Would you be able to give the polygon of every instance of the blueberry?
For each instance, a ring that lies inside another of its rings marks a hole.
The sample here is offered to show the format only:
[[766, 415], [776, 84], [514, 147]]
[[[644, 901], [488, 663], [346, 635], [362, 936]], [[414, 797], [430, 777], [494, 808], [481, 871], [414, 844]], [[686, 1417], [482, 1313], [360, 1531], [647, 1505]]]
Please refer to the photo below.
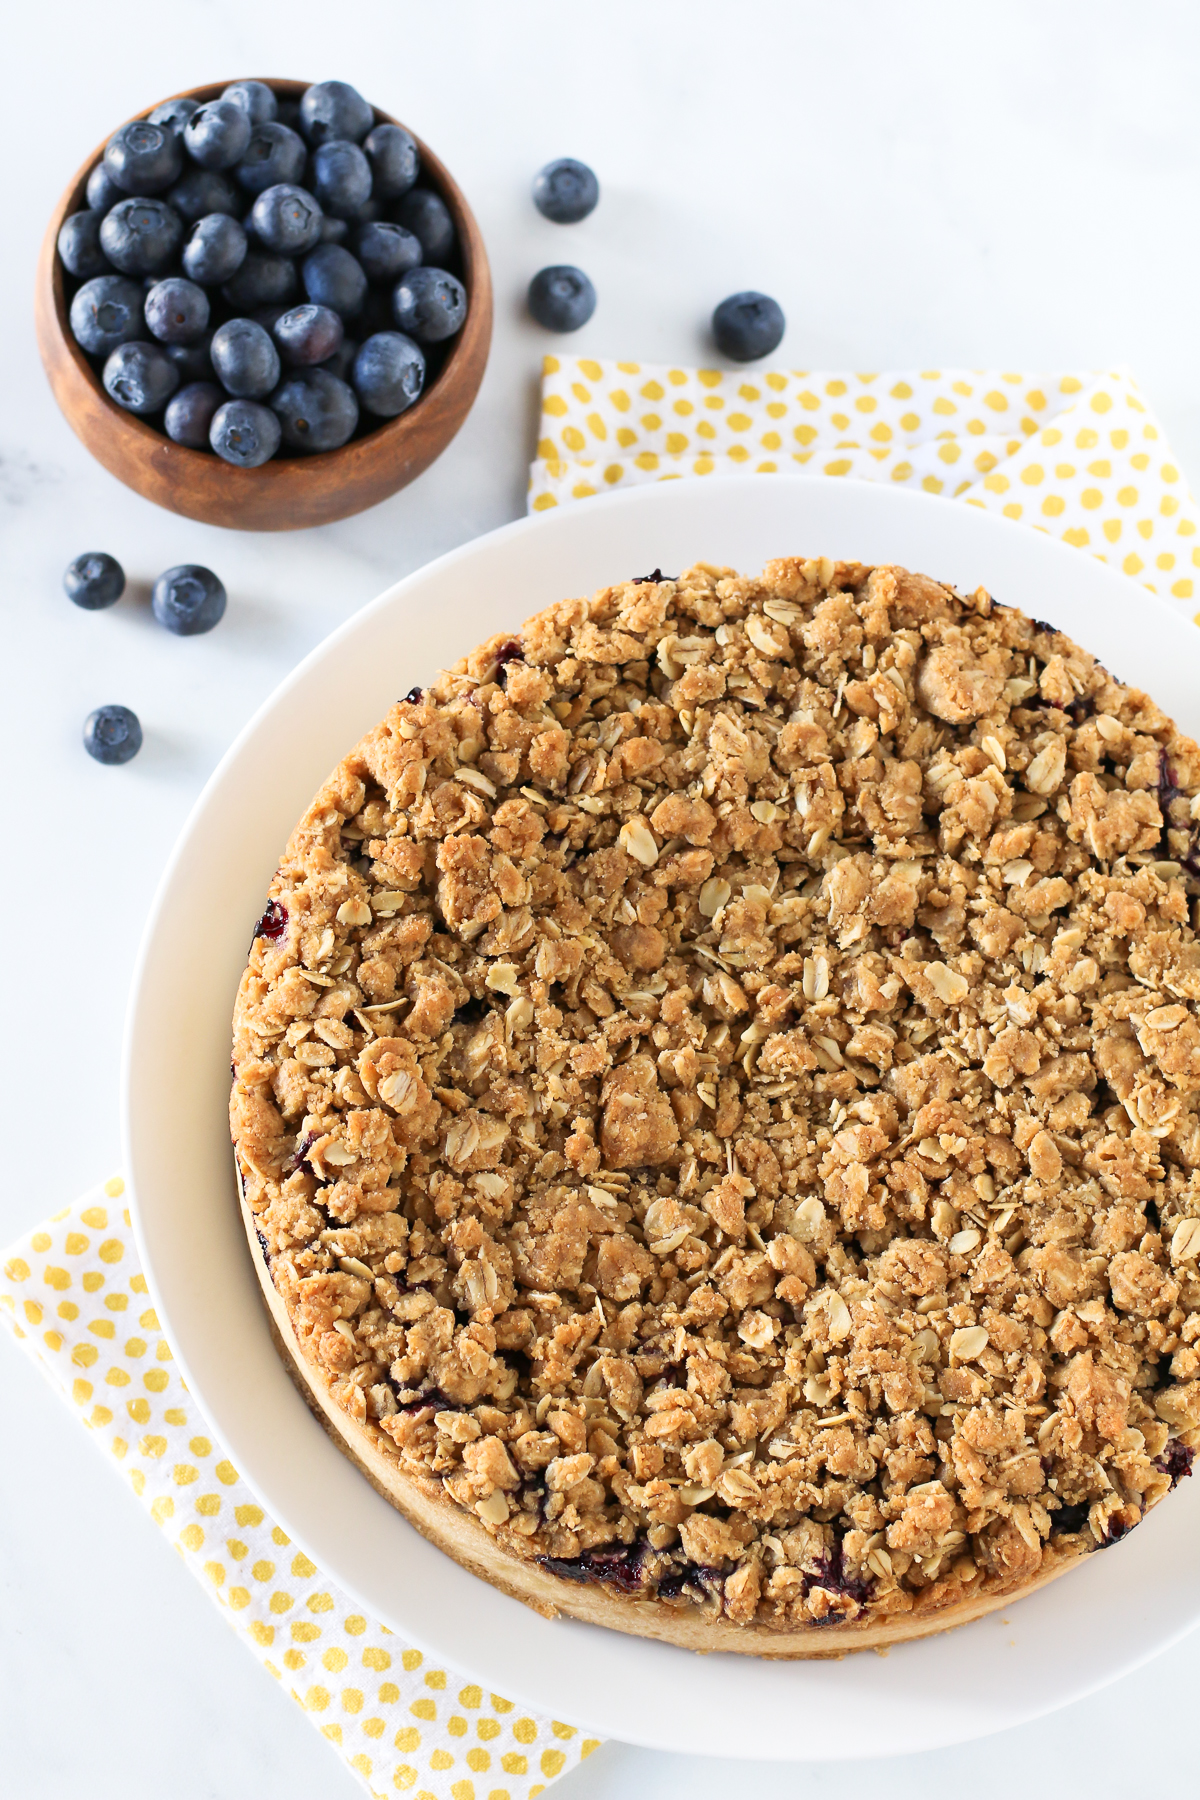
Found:
[[277, 97], [277, 122], [284, 124], [290, 129], [300, 134], [302, 133], [300, 100], [291, 98]]
[[299, 285], [296, 267], [291, 259], [249, 249], [236, 274], [222, 286], [221, 293], [226, 302], [239, 313], [248, 313], [262, 306], [275, 304], [286, 305], [295, 297]]
[[64, 574], [63, 583], [65, 591], [74, 604], [88, 611], [102, 610], [114, 605], [124, 591], [126, 575], [117, 560], [107, 553], [92, 552], [77, 556], [68, 566]]
[[297, 183], [302, 179], [307, 158], [307, 150], [302, 138], [286, 125], [276, 121], [256, 126], [235, 172], [237, 182], [246, 192], [256, 195], [270, 187], [282, 183]]
[[595, 311], [596, 295], [590, 279], [580, 270], [571, 266], [560, 265], [543, 268], [531, 281], [528, 293], [529, 309], [535, 320], [547, 329], [559, 332], [574, 331], [587, 322]]
[[179, 372], [161, 345], [140, 341], [123, 343], [111, 352], [104, 365], [102, 383], [110, 397], [124, 409], [139, 415], [153, 414], [161, 409], [179, 384]]
[[269, 404], [280, 421], [284, 443], [292, 449], [315, 453], [338, 448], [350, 438], [358, 424], [359, 408], [354, 392], [348, 384], [324, 369], [316, 368], [289, 376], [271, 397]]
[[163, 103], [149, 114], [148, 122], [155, 125], [164, 126], [181, 137], [186, 123], [199, 108], [199, 102], [184, 96]]
[[70, 323], [73, 335], [84, 350], [93, 355], [106, 356], [117, 347], [140, 337], [144, 329], [143, 308], [144, 294], [138, 283], [117, 275], [104, 275], [86, 282], [75, 294], [70, 307]]
[[247, 79], [232, 83], [223, 90], [221, 98], [237, 105], [245, 111], [254, 127], [275, 121], [277, 113], [277, 103], [275, 95], [267, 84], [259, 80]]
[[360, 226], [355, 235], [355, 251], [369, 279], [376, 282], [393, 282], [422, 262], [422, 249], [419, 240], [402, 226], [387, 221], [373, 221]]
[[366, 274], [354, 256], [340, 244], [322, 244], [304, 259], [301, 269], [304, 290], [309, 300], [316, 304], [329, 306], [346, 320], [354, 317], [361, 311], [368, 287]]
[[236, 399], [227, 401], [218, 409], [212, 421], [209, 440], [212, 448], [223, 460], [237, 467], [258, 468], [276, 454], [281, 440], [280, 422], [270, 408], [254, 401]]
[[131, 197], [121, 201], [106, 214], [100, 229], [101, 247], [112, 265], [124, 274], [141, 276], [155, 274], [165, 269], [177, 252], [183, 235], [183, 223], [178, 213], [163, 199]]
[[268, 332], [273, 334], [276, 325], [281, 317], [291, 309], [287, 306], [280, 304], [272, 304], [255, 309], [250, 316]]
[[262, 399], [276, 386], [280, 376], [279, 355], [267, 331], [253, 320], [240, 318], [227, 321], [215, 332], [210, 353], [217, 376], [228, 392], [238, 398]]
[[210, 308], [208, 297], [196, 283], [183, 277], [168, 277], [152, 286], [145, 298], [144, 313], [147, 325], [155, 338], [165, 343], [189, 344], [201, 339], [208, 325]]
[[360, 346], [358, 342], [351, 338], [343, 337], [338, 349], [320, 366], [342, 381], [350, 383], [354, 361]]
[[285, 361], [290, 365], [309, 366], [325, 363], [339, 348], [344, 336], [343, 324], [338, 314], [326, 307], [309, 303], [285, 312], [274, 325], [274, 336]]
[[560, 158], [544, 166], [534, 181], [533, 198], [538, 211], [550, 221], [562, 224], [575, 223], [588, 216], [595, 209], [600, 196], [599, 185], [595, 174], [587, 165], [572, 158]]
[[88, 754], [100, 763], [111, 766], [123, 764], [131, 760], [140, 750], [143, 740], [142, 728], [137, 716], [131, 709], [119, 704], [109, 704], [95, 709], [85, 720], [83, 730], [83, 745]]
[[205, 381], [211, 382], [214, 377], [210, 353], [213, 332], [207, 330], [197, 341], [188, 344], [168, 343], [164, 347], [168, 356], [178, 371], [181, 385]]
[[335, 139], [361, 142], [375, 123], [373, 109], [351, 84], [339, 81], [324, 81], [308, 88], [302, 96], [300, 104], [301, 127], [310, 144], [317, 145]]
[[449, 256], [456, 242], [453, 221], [442, 198], [429, 189], [413, 188], [400, 199], [390, 214], [393, 220], [414, 234], [421, 243], [425, 262], [440, 266]]
[[383, 332], [371, 336], [362, 344], [354, 360], [352, 379], [355, 390], [364, 408], [374, 415], [385, 418], [394, 417], [408, 409], [420, 397], [425, 381], [425, 359], [418, 345], [400, 332]]
[[204, 168], [215, 169], [231, 168], [241, 162], [253, 131], [247, 111], [231, 101], [220, 99], [201, 105], [188, 121], [184, 130], [184, 143], [193, 160]]
[[244, 204], [229, 179], [217, 171], [192, 167], [167, 194], [169, 202], [186, 222], [191, 223], [211, 214], [221, 214], [240, 218], [244, 209]]
[[91, 171], [86, 186], [86, 195], [88, 207], [102, 214], [107, 212], [119, 201], [128, 197], [116, 183], [111, 173], [102, 159]]
[[712, 316], [713, 337], [720, 352], [732, 360], [740, 362], [755, 360], [775, 350], [783, 337], [786, 323], [784, 314], [776, 301], [763, 294], [752, 291], [743, 291], [730, 296], [718, 305]]
[[215, 414], [227, 398], [220, 387], [210, 381], [195, 381], [179, 389], [168, 403], [164, 417], [164, 426], [167, 436], [175, 442], [194, 449], [207, 450], [210, 446], [210, 431]]
[[324, 211], [346, 219], [354, 218], [370, 198], [372, 183], [371, 167], [364, 152], [355, 144], [339, 138], [321, 143], [313, 153], [311, 174], [314, 190]]
[[422, 266], [412, 270], [397, 283], [392, 296], [393, 318], [399, 330], [423, 344], [439, 342], [453, 335], [461, 326], [466, 315], [467, 305], [465, 290], [457, 278], [441, 269]]
[[376, 125], [362, 144], [372, 170], [372, 194], [379, 199], [394, 199], [407, 192], [416, 182], [420, 165], [417, 144], [412, 135], [402, 127], [391, 123]]
[[152, 589], [151, 602], [153, 614], [159, 623], [176, 635], [196, 635], [208, 632], [219, 622], [226, 609], [227, 598], [224, 586], [212, 571], [202, 566], [185, 564], [170, 568], [159, 576]]
[[86, 210], [71, 215], [63, 222], [57, 241], [59, 256], [69, 273], [82, 280], [87, 280], [104, 273], [110, 266], [100, 246], [100, 229], [103, 217], [98, 211]]
[[302, 254], [317, 245], [320, 234], [321, 207], [309, 190], [284, 182], [264, 190], [256, 199], [249, 215], [248, 229], [268, 251], [294, 256]]
[[225, 213], [212, 213], [196, 221], [184, 242], [181, 259], [185, 273], [192, 281], [207, 285], [217, 285], [230, 279], [241, 266], [247, 253], [247, 239], [242, 224]]
[[344, 244], [350, 235], [350, 223], [346, 220], [323, 213], [321, 225], [320, 243]]
[[177, 181], [183, 168], [183, 150], [178, 135], [167, 126], [144, 121], [136, 121], [120, 128], [109, 141], [104, 151], [104, 161], [117, 186], [127, 194], [142, 196], [163, 192]]

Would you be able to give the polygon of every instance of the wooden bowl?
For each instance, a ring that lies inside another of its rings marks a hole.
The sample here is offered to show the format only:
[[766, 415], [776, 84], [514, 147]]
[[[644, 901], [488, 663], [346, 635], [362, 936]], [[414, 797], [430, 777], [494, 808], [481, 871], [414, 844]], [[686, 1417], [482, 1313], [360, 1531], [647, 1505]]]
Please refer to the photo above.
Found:
[[[294, 530], [339, 520], [375, 505], [418, 477], [448, 445], [462, 424], [481, 384], [493, 328], [490, 268], [479, 228], [458, 186], [438, 158], [418, 139], [423, 180], [442, 196], [455, 223], [468, 302], [467, 318], [434, 380], [413, 408], [331, 452], [275, 459], [256, 469], [237, 469], [212, 454], [186, 448], [111, 401], [70, 329], [66, 272], [57, 253], [57, 237], [65, 217], [86, 207], [86, 180], [103, 152], [103, 144], [90, 156], [68, 188], [50, 220], [39, 257], [34, 320], [40, 353], [56, 400], [78, 438], [112, 474], [146, 498], [177, 513], [207, 523], [243, 530]], [[298, 99], [309, 83], [273, 79], [269, 84], [280, 98]], [[202, 102], [219, 97], [227, 82], [185, 90], [186, 96]], [[375, 108], [376, 122], [396, 122], [387, 113]]]

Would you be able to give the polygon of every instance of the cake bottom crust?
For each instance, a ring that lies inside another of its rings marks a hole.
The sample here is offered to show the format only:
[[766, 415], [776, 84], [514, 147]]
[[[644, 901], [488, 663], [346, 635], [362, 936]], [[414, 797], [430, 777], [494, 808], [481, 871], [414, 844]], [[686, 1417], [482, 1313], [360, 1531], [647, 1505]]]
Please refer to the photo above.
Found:
[[601, 1585], [579, 1586], [502, 1549], [483, 1524], [448, 1497], [437, 1480], [408, 1472], [381, 1444], [381, 1434], [353, 1419], [329, 1394], [325, 1374], [304, 1358], [285, 1306], [264, 1262], [252, 1211], [242, 1198], [240, 1207], [256, 1273], [278, 1350], [304, 1399], [340, 1450], [353, 1461], [375, 1489], [429, 1541], [472, 1573], [550, 1620], [562, 1615], [699, 1653], [723, 1652], [783, 1660], [837, 1659], [854, 1651], [879, 1650], [965, 1625], [1036, 1591], [1081, 1561], [1087, 1552], [1048, 1545], [1035, 1577], [1008, 1584], [991, 1579], [951, 1605], [922, 1606], [920, 1596], [911, 1610], [888, 1617], [796, 1628], [737, 1624], [724, 1617], [711, 1617], [701, 1606], [622, 1596]]

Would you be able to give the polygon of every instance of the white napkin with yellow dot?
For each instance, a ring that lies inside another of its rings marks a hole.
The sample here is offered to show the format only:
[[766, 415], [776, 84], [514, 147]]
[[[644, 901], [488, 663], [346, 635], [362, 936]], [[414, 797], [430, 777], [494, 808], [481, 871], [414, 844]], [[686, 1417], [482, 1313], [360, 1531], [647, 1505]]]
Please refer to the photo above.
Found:
[[1200, 566], [1200, 516], [1160, 429], [1127, 371], [1038, 374], [969, 370], [876, 373], [720, 370], [546, 356], [538, 447], [531, 471], [528, 504], [534, 512], [638, 483], [714, 474], [800, 472], [912, 486], [1000, 513], [1083, 548], [1178, 605], [1194, 618], [1194, 586]]
[[113, 1178], [10, 1248], [0, 1266], [0, 1317], [67, 1400], [269, 1675], [282, 1682], [373, 1797], [411, 1791], [415, 1800], [531, 1800], [599, 1745], [575, 1727], [529, 1713], [429, 1660], [359, 1610], [271, 1520], [208, 1431], [173, 1362], [141, 1274], [120, 1178]]

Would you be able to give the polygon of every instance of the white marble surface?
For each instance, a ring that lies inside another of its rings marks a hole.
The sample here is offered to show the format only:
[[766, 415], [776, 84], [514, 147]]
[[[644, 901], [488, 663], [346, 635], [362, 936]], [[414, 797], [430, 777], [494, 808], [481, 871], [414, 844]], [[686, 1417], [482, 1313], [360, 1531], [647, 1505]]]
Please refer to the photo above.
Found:
[[[12, 772], [0, 939], [11, 947], [3, 1040], [7, 1124], [0, 1243], [117, 1166], [116, 1070], [125, 991], [152, 885], [192, 800], [231, 736], [287, 669], [341, 619], [402, 572], [521, 511], [540, 352], [551, 342], [522, 317], [524, 283], [546, 261], [578, 260], [595, 279], [601, 304], [571, 347], [599, 355], [705, 360], [704, 321], [716, 300], [745, 285], [777, 294], [791, 322], [781, 354], [792, 366], [1133, 366], [1193, 479], [1200, 479], [1200, 238], [1194, 228], [1200, 149], [1195, 101], [1200, 15], [1189, 0], [1134, 9], [1122, 0], [1009, 0], [998, 8], [934, 1], [608, 0], [602, 8], [441, 0], [439, 5], [163, 0], [55, 1], [8, 15], [1, 134], [5, 196], [0, 316], [0, 565], [3, 571], [3, 765]], [[29, 305], [43, 220], [72, 170], [116, 121], [176, 88], [247, 73], [345, 77], [418, 128], [461, 179], [487, 237], [498, 289], [495, 349], [481, 398], [458, 442], [418, 484], [368, 516], [312, 533], [241, 538], [156, 512], [92, 464], [59, 417], [37, 364]], [[292, 1705], [254, 1665], [32, 1368], [0, 1350], [0, 1789], [14, 1800], [79, 1791], [96, 1800], [136, 1794], [347, 1797], [360, 1790]], [[607, 1747], [561, 1786], [565, 1800], [718, 1795], [754, 1779], [782, 1794], [998, 1795], [1023, 1781], [1104, 1794], [1181, 1778], [1170, 1722], [1189, 1716], [1200, 1670], [1195, 1637], [1104, 1695], [986, 1745], [896, 1762], [760, 1771]], [[208, 562], [227, 581], [230, 612], [212, 637], [182, 642], [157, 631], [142, 594], [94, 617], [69, 607], [58, 584], [65, 561], [86, 547], [110, 549], [141, 584], [179, 560]], [[581, 155], [598, 169], [605, 197], [593, 219], [568, 231], [540, 221], [526, 197], [533, 172], [553, 154]], [[78, 745], [82, 716], [109, 699], [134, 705], [147, 728], [144, 753], [123, 771], [93, 766]]]

